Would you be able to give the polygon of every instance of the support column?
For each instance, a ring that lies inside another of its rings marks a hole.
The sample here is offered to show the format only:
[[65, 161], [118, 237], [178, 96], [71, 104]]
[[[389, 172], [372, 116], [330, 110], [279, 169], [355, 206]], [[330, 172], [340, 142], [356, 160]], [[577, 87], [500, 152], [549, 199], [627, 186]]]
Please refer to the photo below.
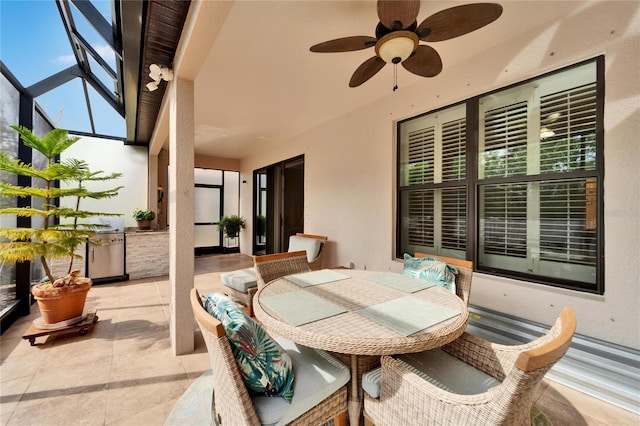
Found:
[[169, 174], [170, 274], [170, 336], [174, 355], [179, 355], [194, 351], [194, 322], [188, 293], [194, 286], [194, 87], [193, 82], [177, 78], [169, 86], [170, 105], [169, 132], [170, 159]]

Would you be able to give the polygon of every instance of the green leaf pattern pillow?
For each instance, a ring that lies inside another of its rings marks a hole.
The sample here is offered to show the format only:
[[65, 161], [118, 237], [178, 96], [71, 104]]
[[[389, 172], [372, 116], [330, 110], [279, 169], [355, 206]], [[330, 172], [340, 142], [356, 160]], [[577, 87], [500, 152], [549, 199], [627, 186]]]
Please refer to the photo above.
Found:
[[203, 304], [206, 310], [213, 316], [222, 322], [240, 373], [247, 388], [254, 393], [267, 396], [282, 396], [286, 401], [291, 402], [293, 395], [293, 383], [294, 377], [292, 361], [289, 356], [276, 341], [272, 339], [260, 325], [252, 319], [234, 302], [226, 296], [217, 293], [213, 293], [204, 297]]
[[440, 286], [443, 287], [456, 294], [455, 276], [458, 272], [456, 268], [439, 259], [431, 257], [417, 258], [405, 253], [404, 256], [404, 262], [403, 275], [435, 283]]

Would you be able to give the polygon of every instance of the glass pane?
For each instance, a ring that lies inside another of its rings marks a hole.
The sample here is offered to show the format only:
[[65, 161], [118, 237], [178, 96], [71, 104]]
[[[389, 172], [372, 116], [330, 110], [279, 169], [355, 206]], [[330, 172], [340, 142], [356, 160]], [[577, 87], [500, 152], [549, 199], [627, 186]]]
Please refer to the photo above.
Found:
[[466, 175], [466, 121], [464, 118], [442, 124], [442, 181], [457, 181], [464, 180]]
[[194, 168], [194, 184], [223, 185], [223, 170], [206, 169], [200, 168]]
[[456, 250], [466, 252], [466, 187], [460, 188], [449, 188], [441, 190], [441, 247], [444, 249]]
[[483, 177], [501, 177], [526, 174], [527, 168], [527, 121], [528, 109], [527, 102], [520, 102], [484, 112], [483, 120], [484, 126], [480, 129], [483, 136], [484, 144], [479, 154], [480, 170], [484, 171]]
[[194, 187], [194, 223], [199, 224], [213, 224], [218, 222], [220, 218], [220, 188]]
[[596, 230], [597, 226], [596, 213], [597, 181], [593, 178], [564, 181], [541, 182], [540, 187], [540, 259], [559, 262], [585, 264], [595, 266], [596, 262], [596, 246], [597, 239]]
[[524, 258], [526, 254], [527, 230], [527, 184], [510, 184], [508, 185], [485, 185], [480, 187], [480, 240], [481, 252], [485, 253], [511, 257]]
[[[19, 138], [18, 133], [8, 126], [18, 124], [19, 108], [19, 93], [1, 73], [0, 76], [0, 110], [3, 112], [0, 115], [0, 150], [13, 159], [18, 159], [18, 154]], [[5, 284], [13, 284], [9, 286], [4, 285], [0, 287], [0, 311], [15, 299], [15, 265], [4, 264], [0, 262], [0, 283]], [[15, 228], [17, 225], [17, 217], [14, 215], [0, 215], [0, 228]], [[17, 185], [18, 181], [17, 176], [6, 172], [0, 171], [0, 182]], [[0, 208], [8, 208], [17, 206], [17, 197], [0, 197]], [[0, 236], [0, 242], [7, 242], [4, 238]]]
[[402, 226], [401, 233], [401, 243], [402, 251], [410, 253], [418, 251], [430, 249], [431, 254], [435, 252], [434, 231], [434, 190], [416, 190], [403, 192], [401, 198], [401, 211], [404, 213], [401, 221]]
[[479, 192], [480, 222], [480, 241], [479, 266], [593, 284], [596, 280], [597, 246], [597, 178], [592, 178], [573, 179], [499, 185], [482, 185]]
[[578, 170], [594, 170], [596, 165], [596, 90], [595, 83], [552, 94], [541, 98], [541, 112], [543, 131], [541, 128], [540, 157], [540, 173], [549, 173], [568, 172]]
[[218, 229], [217, 225], [195, 225], [194, 234], [194, 248], [213, 247], [220, 247], [220, 233]]
[[465, 153], [466, 141], [466, 118], [464, 105], [459, 105], [438, 112], [418, 117], [399, 123], [399, 160], [400, 164], [399, 181], [399, 186], [421, 185], [451, 181], [464, 180], [466, 171], [466, 157]]
[[434, 175], [434, 149], [435, 139], [434, 126], [409, 133], [407, 141], [407, 149], [408, 161], [405, 167], [408, 185], [417, 185], [429, 183], [433, 183]]
[[478, 178], [487, 178], [550, 173], [566, 173], [581, 170], [596, 170], [596, 115], [597, 109], [596, 62], [588, 64], [542, 78], [480, 98], [480, 122], [478, 152]]
[[239, 182], [240, 176], [239, 172], [231, 171], [224, 171], [224, 215], [239, 215]]
[[266, 243], [267, 213], [267, 184], [266, 173], [256, 173], [255, 177], [256, 193], [256, 198], [255, 202], [256, 210], [256, 215], [254, 227], [255, 231], [255, 238], [258, 251], [260, 251]]

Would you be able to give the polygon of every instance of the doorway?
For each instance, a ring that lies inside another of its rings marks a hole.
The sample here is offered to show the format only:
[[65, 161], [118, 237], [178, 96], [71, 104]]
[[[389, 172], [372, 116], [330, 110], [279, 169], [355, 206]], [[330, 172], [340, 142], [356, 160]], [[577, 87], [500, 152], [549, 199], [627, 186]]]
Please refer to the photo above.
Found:
[[227, 252], [232, 251], [239, 251], [238, 239], [231, 239], [224, 237], [218, 227], [219, 220], [224, 215], [239, 214], [239, 172], [212, 169], [194, 168], [194, 247], [196, 255]]
[[258, 255], [288, 251], [289, 236], [304, 231], [304, 156], [300, 156], [254, 171], [254, 219], [253, 254]]

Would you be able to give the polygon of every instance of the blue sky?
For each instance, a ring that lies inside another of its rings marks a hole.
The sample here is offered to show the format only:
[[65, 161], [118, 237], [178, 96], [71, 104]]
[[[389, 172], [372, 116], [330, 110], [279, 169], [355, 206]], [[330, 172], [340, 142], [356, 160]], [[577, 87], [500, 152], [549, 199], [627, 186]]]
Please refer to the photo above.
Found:
[[[76, 63], [75, 59], [54, 0], [0, 0], [0, 59], [23, 86], [27, 87]], [[73, 131], [92, 132], [81, 80], [76, 78], [69, 82], [37, 98], [36, 102], [43, 108], [56, 127], [67, 129]], [[126, 133], [124, 118], [119, 115], [91, 86], [87, 84], [97, 134], [124, 137]], [[78, 31], [85, 37], [98, 53], [115, 69], [114, 53], [72, 5], [72, 11]], [[110, 11], [111, 5], [109, 0], [92, 0], [93, 5], [111, 22]], [[99, 77], [106, 74], [94, 61], [91, 68]], [[108, 89], [112, 87], [111, 79], [102, 79]]]

